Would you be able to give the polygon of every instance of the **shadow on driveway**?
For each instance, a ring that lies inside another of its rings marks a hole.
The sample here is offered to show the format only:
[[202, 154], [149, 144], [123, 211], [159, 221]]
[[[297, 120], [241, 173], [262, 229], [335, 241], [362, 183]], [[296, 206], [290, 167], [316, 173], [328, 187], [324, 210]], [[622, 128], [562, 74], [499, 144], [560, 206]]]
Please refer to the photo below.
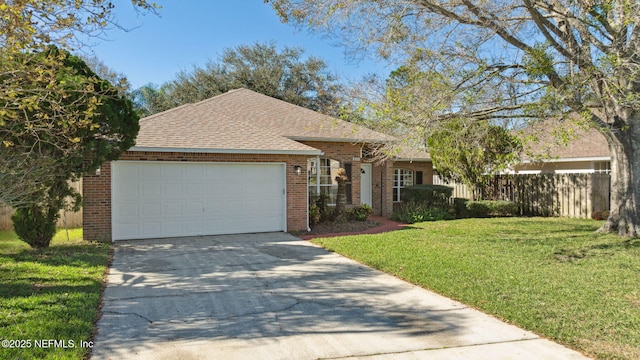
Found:
[[417, 351], [448, 348], [464, 348], [472, 345], [510, 343], [539, 339], [535, 335], [505, 324], [462, 305], [330, 252], [285, 233], [266, 233], [118, 242], [103, 298], [102, 316], [99, 322], [92, 359], [232, 358], [301, 359], [334, 358], [380, 354], [413, 354]]

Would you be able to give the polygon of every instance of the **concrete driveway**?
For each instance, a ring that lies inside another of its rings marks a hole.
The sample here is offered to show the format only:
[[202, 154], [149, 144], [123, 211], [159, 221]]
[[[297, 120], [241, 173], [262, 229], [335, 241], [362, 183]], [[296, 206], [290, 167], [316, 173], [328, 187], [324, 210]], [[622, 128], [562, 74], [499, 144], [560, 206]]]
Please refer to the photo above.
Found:
[[103, 299], [103, 307], [91, 359], [339, 359], [344, 358], [391, 359], [582, 359], [582, 355], [516, 327], [508, 325], [459, 303], [414, 286], [325, 250], [285, 233], [270, 233], [118, 242]]

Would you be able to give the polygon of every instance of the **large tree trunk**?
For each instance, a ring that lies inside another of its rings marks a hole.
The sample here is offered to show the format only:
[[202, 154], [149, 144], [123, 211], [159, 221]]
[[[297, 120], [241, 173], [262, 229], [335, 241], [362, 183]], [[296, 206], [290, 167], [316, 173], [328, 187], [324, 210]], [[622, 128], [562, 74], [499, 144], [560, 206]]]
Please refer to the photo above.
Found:
[[615, 233], [624, 236], [636, 237], [640, 235], [640, 119], [633, 119], [627, 122], [628, 126], [624, 127], [614, 125], [614, 128], [622, 128], [622, 130], [613, 130], [604, 135], [608, 141], [611, 154], [611, 198], [610, 215], [606, 222], [599, 230], [600, 232]]

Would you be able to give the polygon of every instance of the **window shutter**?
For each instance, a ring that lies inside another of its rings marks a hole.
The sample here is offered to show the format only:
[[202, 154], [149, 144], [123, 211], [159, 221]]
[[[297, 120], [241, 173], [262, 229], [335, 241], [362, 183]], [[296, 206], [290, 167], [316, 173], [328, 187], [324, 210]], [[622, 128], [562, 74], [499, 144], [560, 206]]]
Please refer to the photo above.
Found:
[[416, 171], [416, 185], [420, 185], [423, 184], [423, 172], [421, 171]]

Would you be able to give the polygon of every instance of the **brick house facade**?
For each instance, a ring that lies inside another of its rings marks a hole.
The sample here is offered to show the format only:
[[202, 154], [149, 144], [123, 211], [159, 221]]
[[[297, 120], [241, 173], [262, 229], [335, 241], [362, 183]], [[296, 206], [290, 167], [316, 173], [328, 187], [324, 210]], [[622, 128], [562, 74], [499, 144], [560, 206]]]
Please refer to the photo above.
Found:
[[[307, 163], [313, 159], [330, 159], [339, 162], [340, 166], [350, 170], [349, 200], [352, 205], [361, 204], [361, 165], [371, 161], [363, 157], [362, 147], [370, 141], [382, 142], [391, 140], [387, 136], [364, 129], [356, 129], [360, 137], [353, 137], [355, 126], [278, 100], [243, 89], [142, 119], [136, 146], [122, 154], [117, 163], [131, 162], [174, 163], [241, 164], [284, 164], [285, 174], [286, 231], [308, 230], [309, 179], [307, 175]], [[104, 163], [99, 173], [85, 176], [83, 183], [84, 202], [83, 207], [84, 237], [89, 240], [108, 241], [113, 240], [112, 163]], [[394, 161], [390, 159], [381, 163], [371, 163], [371, 204], [375, 214], [389, 217], [393, 209], [392, 195], [394, 178]], [[429, 162], [417, 163], [398, 161], [396, 165], [430, 174]], [[310, 131], [314, 127], [321, 130]]]

